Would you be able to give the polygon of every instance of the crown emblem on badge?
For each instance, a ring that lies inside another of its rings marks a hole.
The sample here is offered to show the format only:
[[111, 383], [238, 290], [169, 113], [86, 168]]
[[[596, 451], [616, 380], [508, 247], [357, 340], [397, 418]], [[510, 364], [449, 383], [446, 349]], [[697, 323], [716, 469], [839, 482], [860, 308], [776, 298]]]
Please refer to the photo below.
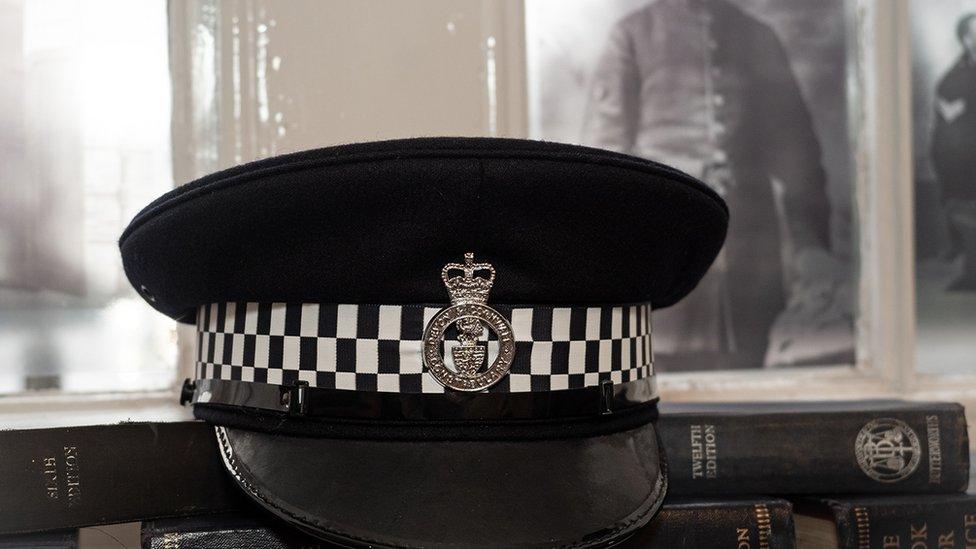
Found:
[[[495, 279], [495, 269], [490, 263], [474, 263], [474, 253], [465, 253], [465, 264], [455, 263], [449, 263], [443, 267], [441, 274], [444, 283], [451, 298], [452, 304], [478, 303], [485, 304]], [[480, 271], [490, 273], [488, 278], [473, 276]], [[458, 276], [450, 276], [451, 271], [459, 271], [464, 274]]]
[[[490, 263], [474, 263], [474, 253], [465, 253], [464, 263], [448, 263], [442, 268], [441, 277], [450, 297], [451, 305], [437, 313], [430, 321], [425, 329], [423, 358], [429, 372], [438, 382], [451, 389], [463, 391], [482, 391], [497, 382], [508, 373], [514, 354], [514, 337], [511, 326], [506, 318], [486, 304], [495, 279], [495, 269]], [[452, 325], [456, 328], [458, 344], [449, 349], [453, 367], [448, 367], [441, 354], [447, 329]], [[494, 360], [489, 360], [487, 344], [479, 341], [485, 336], [486, 329], [494, 332], [498, 342], [498, 353]]]

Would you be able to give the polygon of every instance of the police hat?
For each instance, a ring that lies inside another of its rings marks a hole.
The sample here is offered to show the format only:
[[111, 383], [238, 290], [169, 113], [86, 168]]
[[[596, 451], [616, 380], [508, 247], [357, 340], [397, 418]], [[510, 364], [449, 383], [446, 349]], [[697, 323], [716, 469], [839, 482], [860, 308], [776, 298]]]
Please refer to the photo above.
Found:
[[666, 481], [654, 425], [657, 398], [650, 355], [651, 309], [672, 305], [694, 288], [723, 244], [729, 214], [722, 200], [698, 180], [664, 165], [592, 148], [509, 139], [431, 138], [348, 145], [286, 155], [225, 170], [175, 189], [151, 203], [134, 218], [119, 240], [128, 279], [152, 307], [182, 322], [197, 323], [197, 377], [184, 388], [196, 416], [213, 423], [228, 472], [257, 504], [294, 525], [324, 539], [351, 546], [470, 547], [602, 546], [625, 537], [650, 520], [664, 496]]

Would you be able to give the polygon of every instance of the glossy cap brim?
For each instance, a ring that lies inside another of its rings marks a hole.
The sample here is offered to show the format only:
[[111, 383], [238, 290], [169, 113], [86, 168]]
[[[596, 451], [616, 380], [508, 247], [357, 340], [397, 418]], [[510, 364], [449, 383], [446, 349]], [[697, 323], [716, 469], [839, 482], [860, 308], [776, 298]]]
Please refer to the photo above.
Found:
[[666, 486], [655, 428], [651, 423], [633, 429], [589, 438], [505, 441], [455, 441], [433, 440], [404, 441], [310, 438], [218, 427], [217, 434], [224, 461], [236, 481], [259, 505], [295, 526], [325, 540], [356, 547], [601, 547], [628, 536], [652, 519], [664, 496]]

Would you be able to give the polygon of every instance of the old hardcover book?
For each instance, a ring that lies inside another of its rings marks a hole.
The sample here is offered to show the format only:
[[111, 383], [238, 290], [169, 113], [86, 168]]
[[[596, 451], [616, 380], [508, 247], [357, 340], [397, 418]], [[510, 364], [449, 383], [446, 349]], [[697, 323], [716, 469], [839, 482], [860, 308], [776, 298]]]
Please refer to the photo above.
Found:
[[68, 529], [33, 533], [0, 535], [0, 549], [76, 549], [78, 545], [79, 534], [77, 529]]
[[773, 494], [864, 493], [960, 493], [968, 485], [969, 455], [964, 409], [959, 404], [891, 401], [849, 402], [688, 404], [662, 404], [658, 426], [669, 465], [669, 494], [687, 496], [740, 494], [744, 491]]
[[[755, 497], [751, 498], [711, 500], [668, 500], [650, 524], [617, 547], [624, 549], [645, 549], [687, 547], [707, 547], [736, 549], [749, 547], [787, 549], [794, 547], [794, 528], [790, 502], [780, 499]], [[142, 527], [142, 549], [235, 549], [249, 547], [276, 549], [321, 549], [337, 547], [293, 530], [272, 518], [253, 514], [230, 513], [226, 514], [145, 521]]]
[[295, 530], [270, 516], [260, 515], [249, 511], [143, 521], [141, 529], [141, 549], [241, 549], [250, 548], [273, 549], [331, 549], [340, 547]]
[[629, 549], [643, 549], [689, 547], [706, 547], [718, 549], [737, 549], [764, 548], [789, 549], [794, 547], [794, 524], [791, 504], [787, 500], [758, 496], [753, 497], [706, 499], [668, 498], [655, 518], [619, 547]]
[[149, 518], [200, 513], [239, 507], [244, 500], [232, 480], [225, 472], [218, 453], [212, 427], [200, 422], [142, 423], [0, 432], [0, 534], [38, 531], [144, 520]]
[[968, 494], [947, 494], [941, 495], [825, 497], [819, 498], [803, 498], [796, 501], [796, 533], [798, 545], [812, 547], [837, 547], [841, 549], [946, 548], [973, 547], [976, 543], [976, 496]]

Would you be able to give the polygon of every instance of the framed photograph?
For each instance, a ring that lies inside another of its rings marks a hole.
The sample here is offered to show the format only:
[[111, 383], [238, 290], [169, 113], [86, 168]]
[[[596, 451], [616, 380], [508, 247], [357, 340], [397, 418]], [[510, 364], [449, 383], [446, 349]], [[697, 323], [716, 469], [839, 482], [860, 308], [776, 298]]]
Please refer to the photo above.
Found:
[[911, 2], [912, 107], [914, 160], [917, 292], [918, 368], [922, 373], [955, 375], [972, 373], [976, 348], [972, 335], [976, 330], [976, 154], [976, 1], [947, 0], [936, 3], [915, 1]]
[[654, 312], [655, 362], [660, 371], [680, 371], [777, 368], [788, 366], [855, 364], [856, 257], [850, 210], [854, 191], [849, 103], [851, 90], [837, 76], [849, 73], [849, 7], [841, 0], [819, 2], [752, 0], [576, 0], [559, 3], [559, 10], [548, 0], [530, 0], [525, 4], [530, 135], [535, 138], [586, 144], [660, 161], [701, 179], [726, 199], [732, 215], [725, 247], [709, 273], [690, 297], [673, 308]]

